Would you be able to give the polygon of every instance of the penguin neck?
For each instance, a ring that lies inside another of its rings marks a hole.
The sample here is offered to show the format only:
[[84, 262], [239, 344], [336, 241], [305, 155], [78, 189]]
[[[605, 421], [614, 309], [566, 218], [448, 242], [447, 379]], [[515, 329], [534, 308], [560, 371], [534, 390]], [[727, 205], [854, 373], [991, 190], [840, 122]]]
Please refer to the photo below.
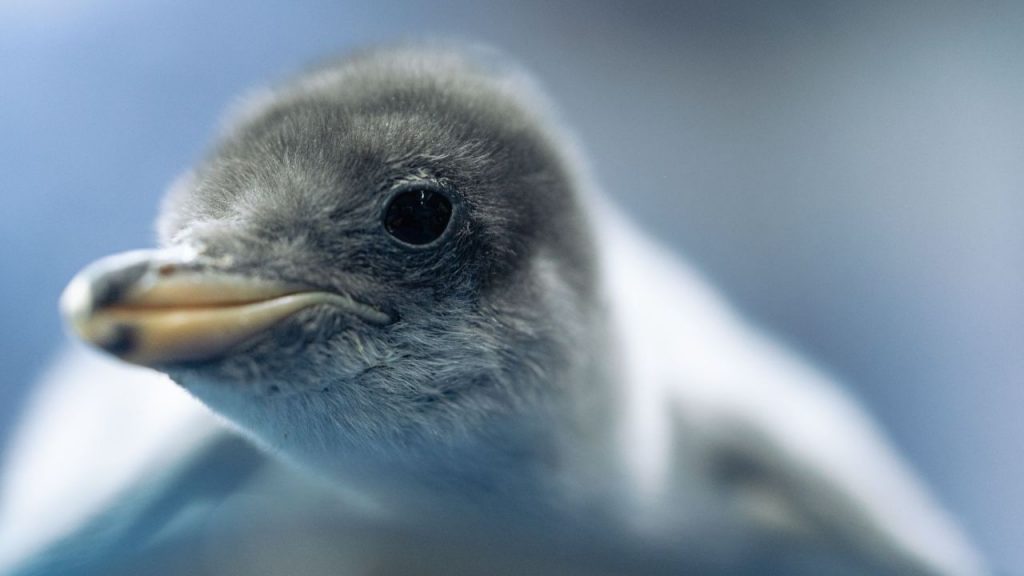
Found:
[[579, 333], [568, 362], [552, 377], [553, 382], [540, 382], [538, 386], [558, 390], [538, 405], [528, 407], [525, 412], [498, 418], [486, 427], [486, 433], [474, 438], [461, 450], [457, 448], [436, 460], [440, 479], [450, 473], [467, 483], [459, 489], [458, 495], [470, 494], [474, 488], [486, 499], [493, 494], [498, 502], [534, 506], [541, 513], [568, 514], [593, 513], [598, 502], [609, 513], [622, 484], [623, 469], [617, 459], [616, 441], [619, 435], [621, 404], [618, 396], [617, 359], [601, 314], [593, 314], [593, 324]]
[[[420, 435], [391, 442], [385, 447], [352, 444], [336, 451], [345, 455], [327, 470], [329, 475], [361, 492], [375, 494], [381, 501], [395, 503], [405, 510], [424, 508], [426, 513], [435, 514], [440, 506], [449, 514], [458, 509], [470, 512], [517, 509], [531, 510], [530, 514], [562, 516], [593, 507], [594, 502], [606, 502], [614, 492], [620, 467], [614, 462], [615, 406], [611, 361], [603, 342], [579, 346], [571, 361], [549, 377], [558, 382], [536, 382], [535, 387], [555, 388], [558, 392], [524, 404], [523, 409], [491, 415], [480, 421], [468, 431], [443, 439]], [[603, 339], [604, 331], [597, 331], [595, 339]], [[528, 385], [521, 381], [503, 384]], [[322, 462], [314, 465], [323, 472]]]
[[493, 434], [480, 441], [457, 446], [433, 447], [410, 454], [380, 456], [352, 459], [330, 472], [339, 482], [394, 508], [413, 515], [475, 515], [501, 512], [519, 517], [565, 518], [593, 512], [615, 492], [609, 489], [615, 468], [605, 465], [601, 447], [586, 444], [591, 438], [579, 439], [581, 431], [539, 425], [525, 434], [520, 426], [515, 432]]
[[[416, 448], [426, 455], [415, 459], [424, 484], [460, 499], [480, 498], [505, 503], [529, 504], [540, 510], [561, 511], [591, 509], [598, 502], [610, 510], [621, 491], [625, 474], [618, 449], [622, 423], [620, 362], [606, 304], [601, 296], [578, 297], [557, 274], [545, 272], [545, 260], [540, 259], [533, 276], [541, 278], [541, 310], [561, 310], [562, 314], [539, 315], [530, 320], [541, 336], [539, 341], [528, 340], [512, 347], [522, 355], [500, 371], [507, 380], [495, 383], [499, 389], [526, 391], [512, 403], [520, 407], [514, 411], [490, 416], [453, 444], [443, 443], [431, 448]], [[547, 367], [541, 371], [532, 368], [539, 365]]]

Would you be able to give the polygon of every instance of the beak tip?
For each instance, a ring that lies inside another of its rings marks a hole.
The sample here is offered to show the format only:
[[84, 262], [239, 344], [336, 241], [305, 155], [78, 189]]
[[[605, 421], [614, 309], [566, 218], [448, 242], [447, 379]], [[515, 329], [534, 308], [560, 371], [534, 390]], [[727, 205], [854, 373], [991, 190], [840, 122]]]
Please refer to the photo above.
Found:
[[115, 356], [123, 358], [134, 350], [138, 341], [137, 329], [129, 324], [98, 321], [95, 317], [96, 304], [92, 284], [86, 279], [79, 276], [72, 280], [61, 295], [59, 307], [64, 321], [70, 333], [79, 340]]
[[72, 279], [61, 295], [59, 302], [59, 307], [64, 321], [78, 332], [79, 325], [89, 316], [93, 308], [94, 297], [91, 283], [79, 275]]

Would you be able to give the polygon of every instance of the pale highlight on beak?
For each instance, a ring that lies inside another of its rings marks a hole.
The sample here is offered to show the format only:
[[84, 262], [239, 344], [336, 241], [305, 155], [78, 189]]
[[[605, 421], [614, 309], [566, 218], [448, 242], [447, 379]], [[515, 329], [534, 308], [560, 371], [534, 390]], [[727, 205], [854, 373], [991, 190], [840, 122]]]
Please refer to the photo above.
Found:
[[315, 305], [331, 305], [370, 324], [387, 324], [391, 319], [387, 314], [338, 293], [315, 290], [296, 284], [262, 280], [215, 271], [196, 264], [193, 256], [179, 251], [136, 251], [105, 258], [87, 267], [73, 279], [62, 295], [61, 307], [66, 323], [79, 338], [124, 360], [147, 366], [209, 360], [226, 355], [233, 349], [301, 310]]

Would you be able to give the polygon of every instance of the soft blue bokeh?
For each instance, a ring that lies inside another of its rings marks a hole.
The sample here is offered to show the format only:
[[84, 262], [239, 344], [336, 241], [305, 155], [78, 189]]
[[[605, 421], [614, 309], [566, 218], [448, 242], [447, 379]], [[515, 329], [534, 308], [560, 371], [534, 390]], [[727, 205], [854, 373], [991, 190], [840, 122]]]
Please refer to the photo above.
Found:
[[602, 184], [656, 235], [693, 259], [749, 316], [848, 382], [997, 565], [1014, 572], [1024, 566], [1024, 451], [1020, 447], [1024, 386], [1024, 5], [1008, 3], [872, 5], [841, 2], [774, 3], [770, 9], [750, 2], [527, 2], [269, 1], [254, 3], [19, 0], [0, 0], [0, 179], [5, 221], [0, 230], [0, 438], [5, 434], [27, 387], [62, 340], [55, 304], [62, 286], [81, 265], [102, 254], [152, 244], [151, 221], [164, 185], [201, 154], [222, 109], [245, 91], [325, 54], [392, 38], [454, 35], [496, 44], [536, 71], [582, 139]]

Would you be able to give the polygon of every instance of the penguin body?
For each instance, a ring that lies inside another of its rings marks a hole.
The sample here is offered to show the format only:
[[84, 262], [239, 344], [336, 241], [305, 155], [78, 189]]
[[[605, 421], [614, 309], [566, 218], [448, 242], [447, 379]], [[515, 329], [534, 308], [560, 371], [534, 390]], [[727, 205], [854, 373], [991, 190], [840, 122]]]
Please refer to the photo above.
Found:
[[[59, 456], [33, 453], [74, 397], [119, 396], [128, 406], [97, 409], [130, 443], [107, 439], [112, 468], [78, 523], [44, 520], [28, 506], [18, 514], [47, 530], [74, 535], [48, 553], [42, 543], [58, 534], [23, 539], [16, 556], [43, 549], [28, 573], [68, 572], [84, 546], [100, 556], [134, 557], [162, 540], [178, 559], [231, 530], [207, 531], [211, 516], [174, 521], [196, 493], [218, 502], [246, 486], [270, 486], [281, 501], [306, 502], [302, 510], [274, 508], [234, 533], [264, 534], [283, 517], [339, 537], [313, 540], [326, 548], [352, 532], [317, 513], [339, 506], [377, 535], [409, 546], [379, 545], [383, 556], [413, 558], [429, 547], [446, 569], [474, 542], [473, 555], [524, 570], [523, 560], [593, 574], [596, 558], [612, 557], [608, 573], [755, 572], [770, 567], [789, 573], [983, 574], [985, 570], [962, 536], [890, 449], [866, 416], [833, 382], [744, 324], [703, 280], [634, 229], [599, 193], [527, 77], [489, 54], [469, 56], [447, 48], [404, 47], [370, 52], [317, 68], [255, 98], [239, 111], [211, 155], [172, 187], [158, 222], [163, 248], [105, 259], [86, 269], [69, 287], [62, 305], [80, 338], [129, 362], [157, 369], [230, 423], [226, 425], [180, 394], [166, 403], [127, 400], [150, 390], [119, 394], [116, 379], [154, 379], [107, 365], [110, 382], [57, 374], [13, 459], [4, 502], [19, 502], [23, 491]], [[200, 471], [236, 453], [238, 465], [219, 472], [222, 482], [205, 482]], [[165, 475], [145, 465], [151, 451], [178, 453]], [[8, 503], [0, 530], [26, 533]], [[462, 535], [447, 548], [436, 541], [437, 533]], [[149, 491], [132, 488], [146, 475], [156, 479]], [[83, 427], [61, 422], [73, 442]], [[261, 451], [228, 439], [246, 435]], [[217, 549], [193, 556], [228, 558]]]

